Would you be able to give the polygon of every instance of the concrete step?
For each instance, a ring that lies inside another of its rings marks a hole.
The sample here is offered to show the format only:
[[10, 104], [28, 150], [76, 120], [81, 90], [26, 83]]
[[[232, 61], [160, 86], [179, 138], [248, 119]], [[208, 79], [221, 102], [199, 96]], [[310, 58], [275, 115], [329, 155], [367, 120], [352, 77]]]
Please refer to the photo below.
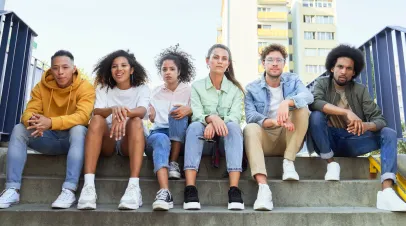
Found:
[[[380, 188], [380, 184], [378, 180], [343, 180], [339, 182], [328, 182], [321, 180], [302, 180], [298, 182], [275, 180], [268, 180], [273, 194], [274, 205], [278, 207], [299, 207], [348, 206], [346, 207], [357, 206], [372, 207], [376, 205], [376, 198], [377, 192]], [[28, 176], [23, 178], [21, 193], [21, 203], [38, 203], [49, 204], [53, 202], [59, 194], [64, 178], [56, 177], [51, 178], [47, 177], [38, 177]], [[229, 183], [227, 179], [208, 180], [202, 179], [198, 179], [197, 184], [201, 205], [225, 206], [228, 202], [228, 195]], [[114, 204], [118, 204], [128, 184], [128, 178], [100, 178], [95, 181], [98, 198], [97, 203]], [[156, 179], [141, 178], [140, 183], [144, 203], [148, 206], [152, 204], [159, 188]], [[241, 180], [239, 186], [243, 193], [243, 200], [247, 206], [252, 206], [256, 198], [258, 189], [257, 184], [251, 180]], [[170, 181], [169, 186], [174, 198], [175, 204], [182, 204], [184, 199], [183, 195], [185, 183], [184, 179], [176, 181]], [[0, 185], [6, 181], [3, 176], [0, 180]], [[82, 181], [79, 188], [82, 188]]]
[[[66, 164], [66, 156], [48, 156], [40, 154], [36, 154], [30, 153], [28, 156], [24, 172], [24, 175], [31, 176], [65, 176]], [[97, 177], [129, 177], [129, 157], [114, 156], [110, 157], [100, 157], [96, 173]], [[369, 179], [369, 163], [367, 158], [363, 157], [355, 158], [336, 158], [336, 160], [341, 166], [341, 179], [347, 180], [352, 179]], [[326, 171], [326, 162], [317, 157], [297, 157], [295, 164], [296, 169], [301, 179], [323, 179]], [[226, 170], [226, 163], [224, 157], [221, 161], [220, 168], [215, 168], [211, 166], [211, 156], [204, 156], [202, 159], [198, 176], [199, 178], [212, 179], [222, 178]], [[283, 157], [266, 157], [266, 165], [268, 174], [270, 179], [282, 179], [282, 167]], [[153, 161], [147, 157], [144, 157], [141, 173], [141, 177], [155, 177], [153, 171]], [[0, 175], [6, 173], [6, 149], [0, 152]], [[241, 178], [251, 178], [250, 170], [248, 166], [248, 170], [243, 173]], [[183, 157], [180, 157], [180, 164], [183, 165]]]
[[153, 212], [151, 206], [145, 206], [135, 211], [118, 211], [116, 205], [99, 205], [97, 210], [91, 211], [81, 211], [74, 208], [63, 210], [54, 210], [50, 209], [49, 205], [27, 204], [21, 204], [4, 210], [0, 210], [1, 226], [11, 226], [22, 225], [39, 226], [56, 225], [60, 226], [83, 225], [96, 225], [100, 226], [107, 225], [174, 225], [185, 226], [194, 225], [201, 226], [220, 225], [224, 226], [263, 225], [276, 225], [281, 226], [285, 225], [322, 226], [340, 225], [353, 226], [398, 225], [403, 225], [406, 221], [406, 214], [382, 211], [372, 207], [286, 207], [276, 208], [270, 212], [262, 212], [254, 211], [249, 206], [243, 211], [228, 211], [225, 207], [205, 206], [201, 211], [187, 211], [178, 206], [167, 212]]

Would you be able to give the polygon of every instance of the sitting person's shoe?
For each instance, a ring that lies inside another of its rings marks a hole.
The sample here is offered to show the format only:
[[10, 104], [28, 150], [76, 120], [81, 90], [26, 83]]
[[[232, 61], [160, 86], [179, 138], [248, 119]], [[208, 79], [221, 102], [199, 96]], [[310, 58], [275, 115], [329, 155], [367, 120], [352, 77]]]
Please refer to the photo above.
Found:
[[289, 180], [297, 181], [299, 180], [299, 176], [295, 169], [294, 162], [290, 160], [286, 159], [284, 159], [283, 162], [283, 178], [282, 178], [284, 181]]
[[242, 198], [241, 191], [238, 187], [230, 187], [228, 194], [229, 198], [228, 207], [229, 210], [244, 210], [244, 203]]
[[92, 185], [86, 185], [86, 183], [82, 189], [79, 199], [77, 207], [80, 210], [92, 210], [96, 209], [96, 203], [97, 197], [95, 189], [96, 188]]
[[153, 210], [168, 210], [173, 208], [173, 199], [172, 195], [168, 189], [160, 189], [157, 193], [154, 203], [152, 204]]
[[197, 188], [194, 186], [186, 186], [184, 192], [184, 199], [183, 208], [186, 210], [200, 210], [201, 206], [199, 201]]
[[118, 209], [123, 210], [135, 210], [142, 206], [142, 199], [141, 190], [139, 186], [133, 184], [129, 184], [126, 190], [124, 195], [122, 197], [119, 204]]
[[327, 166], [327, 171], [325, 175], [325, 180], [328, 181], [339, 181], [340, 179], [340, 165], [336, 162], [329, 162]]
[[397, 195], [393, 189], [394, 188], [387, 188], [382, 191], [377, 192], [377, 208], [383, 210], [393, 211], [397, 211], [406, 212], [406, 203]]
[[52, 203], [52, 208], [64, 209], [68, 208], [72, 207], [70, 206], [76, 202], [76, 200], [75, 193], [69, 189], [63, 188], [60, 194], [56, 200]]
[[20, 195], [17, 190], [18, 189], [12, 188], [7, 188], [9, 189], [5, 189], [0, 195], [0, 209], [3, 209], [8, 208], [12, 205], [20, 203], [19, 202]]
[[173, 161], [169, 163], [169, 168], [168, 173], [169, 179], [180, 179], [181, 175], [180, 168], [179, 169], [179, 164], [176, 162]]
[[254, 210], [260, 210], [271, 211], [273, 208], [272, 193], [270, 189], [268, 184], [259, 184], [258, 195], [257, 193], [257, 198], [254, 204]]

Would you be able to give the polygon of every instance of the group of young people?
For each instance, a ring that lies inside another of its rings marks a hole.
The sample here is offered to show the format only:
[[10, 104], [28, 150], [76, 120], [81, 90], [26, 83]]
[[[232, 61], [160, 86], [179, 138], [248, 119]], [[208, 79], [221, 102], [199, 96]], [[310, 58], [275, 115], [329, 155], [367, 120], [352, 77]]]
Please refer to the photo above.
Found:
[[[258, 193], [253, 209], [258, 210], [273, 210], [272, 193], [268, 185], [265, 156], [283, 156], [283, 180], [300, 180], [294, 165], [295, 158], [305, 141], [310, 152], [314, 151], [327, 161], [326, 181], [340, 181], [340, 165], [333, 160], [335, 156], [354, 157], [381, 148], [382, 189], [377, 196], [377, 208], [393, 211], [406, 211], [406, 204], [398, 197], [392, 187], [396, 182], [397, 136], [393, 129], [388, 128], [379, 108], [371, 98], [366, 87], [354, 81], [364, 67], [364, 57], [360, 51], [350, 46], [340, 45], [329, 53], [326, 60], [327, 77], [318, 78], [313, 93], [307, 89], [296, 74], [282, 72], [287, 58], [285, 47], [273, 43], [262, 50], [261, 59], [265, 70], [264, 74], [243, 89], [234, 74], [233, 61], [229, 48], [221, 44], [215, 44], [208, 51], [206, 58], [209, 75], [191, 84], [195, 77], [195, 69], [191, 56], [176, 46], [166, 49], [157, 57], [156, 66], [165, 84], [149, 90], [147, 72], [131, 52], [121, 50], [115, 51], [102, 58], [95, 67], [95, 86], [84, 80], [74, 64], [74, 57], [69, 51], [60, 50], [51, 57], [51, 68], [44, 73], [41, 80], [31, 92], [31, 98], [21, 118], [21, 123], [15, 126], [8, 145], [6, 187], [0, 197], [0, 209], [19, 203], [22, 175], [27, 155], [27, 146], [47, 155], [67, 155], [66, 178], [59, 196], [52, 204], [52, 208], [70, 208], [76, 201], [75, 195], [83, 167], [84, 183], [77, 205], [78, 210], [96, 209], [95, 174], [99, 156], [129, 156], [130, 176], [127, 187], [118, 205], [119, 209], [137, 209], [143, 205], [140, 184], [140, 174], [144, 153], [153, 159], [154, 169], [160, 188], [152, 205], [153, 210], [168, 210], [173, 208], [173, 199], [168, 182], [169, 178], [180, 179], [181, 172], [178, 160], [180, 155], [184, 156], [183, 166], [185, 181], [183, 208], [189, 210], [201, 209], [196, 181], [202, 155], [212, 155], [215, 151], [225, 156], [229, 179], [228, 210], [241, 210], [245, 208], [241, 191], [238, 186], [241, 172], [244, 150], [247, 156], [252, 177], [258, 184]], [[245, 107], [246, 126], [241, 130], [242, 108]], [[149, 132], [143, 122], [146, 118], [153, 124]], [[217, 148], [207, 148], [207, 144], [216, 142]]]

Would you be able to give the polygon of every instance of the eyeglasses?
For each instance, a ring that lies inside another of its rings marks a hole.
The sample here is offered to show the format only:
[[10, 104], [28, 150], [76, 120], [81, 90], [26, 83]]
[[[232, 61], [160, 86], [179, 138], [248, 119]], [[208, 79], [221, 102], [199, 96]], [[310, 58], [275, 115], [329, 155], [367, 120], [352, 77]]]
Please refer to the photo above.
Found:
[[272, 63], [276, 62], [278, 64], [283, 64], [285, 61], [285, 59], [281, 58], [266, 58], [265, 61], [267, 63]]

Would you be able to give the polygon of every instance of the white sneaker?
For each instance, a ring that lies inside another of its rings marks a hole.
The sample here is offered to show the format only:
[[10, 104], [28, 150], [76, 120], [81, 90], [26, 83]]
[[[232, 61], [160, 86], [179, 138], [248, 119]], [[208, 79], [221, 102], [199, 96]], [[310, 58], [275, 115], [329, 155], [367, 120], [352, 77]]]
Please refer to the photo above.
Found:
[[325, 180], [328, 181], [339, 181], [340, 179], [340, 165], [336, 162], [329, 162], [327, 166], [327, 171], [325, 175]]
[[173, 161], [169, 163], [169, 171], [168, 176], [169, 174], [169, 179], [180, 179], [181, 175], [179, 166], [180, 165], [176, 162]]
[[92, 185], [86, 185], [86, 183], [82, 189], [79, 199], [77, 207], [77, 209], [82, 210], [92, 210], [96, 209], [96, 205], [97, 195], [95, 189], [96, 188]]
[[0, 209], [3, 209], [8, 208], [12, 205], [20, 203], [19, 202], [20, 195], [15, 188], [7, 188], [9, 189], [5, 189], [0, 195]]
[[395, 192], [392, 188], [387, 188], [382, 191], [377, 192], [377, 208], [383, 210], [393, 211], [397, 211], [406, 212], [406, 204]]
[[123, 210], [133, 210], [137, 209], [142, 206], [142, 200], [141, 191], [140, 187], [133, 184], [129, 184], [125, 192], [125, 193], [121, 199], [119, 204], [118, 209]]
[[299, 180], [299, 176], [295, 169], [294, 162], [287, 159], [284, 159], [283, 162], [283, 178], [281, 178], [285, 181], [287, 180], [291, 180], [298, 181]]
[[272, 193], [268, 185], [266, 184], [259, 184], [259, 188], [256, 201], [255, 200], [254, 206], [254, 210], [262, 210], [271, 211], [273, 208]]
[[72, 204], [76, 202], [76, 200], [75, 193], [72, 191], [68, 189], [63, 188], [61, 193], [58, 197], [52, 204], [52, 208], [58, 208], [63, 209], [70, 208]]

